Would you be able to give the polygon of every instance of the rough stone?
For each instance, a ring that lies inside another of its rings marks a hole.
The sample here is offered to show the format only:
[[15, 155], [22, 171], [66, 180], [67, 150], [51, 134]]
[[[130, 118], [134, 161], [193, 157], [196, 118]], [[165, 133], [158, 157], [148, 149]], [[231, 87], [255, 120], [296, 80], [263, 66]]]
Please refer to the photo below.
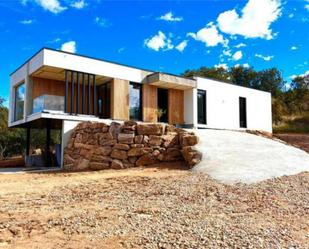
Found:
[[108, 169], [110, 166], [110, 164], [105, 162], [91, 162], [89, 163], [89, 167], [91, 170], [95, 170]]
[[154, 135], [150, 135], [149, 138], [149, 144], [154, 146], [158, 146], [161, 145], [162, 140], [161, 136]]
[[127, 157], [127, 152], [123, 150], [113, 149], [112, 154], [111, 152], [111, 157], [117, 159], [127, 159], [128, 155]]
[[122, 162], [123, 161], [117, 160], [119, 159], [114, 159], [111, 164], [111, 168], [114, 169], [120, 169], [124, 168], [124, 166]]
[[162, 124], [138, 124], [137, 127], [137, 134], [140, 135], [163, 135], [164, 131], [164, 125]]
[[199, 140], [197, 136], [193, 134], [181, 133], [180, 138], [180, 142], [182, 147], [189, 146], [193, 146], [197, 144]]
[[162, 136], [163, 142], [163, 147], [167, 148], [172, 147], [179, 144], [179, 137], [177, 133], [170, 133], [166, 135], [164, 135]]
[[117, 139], [117, 137], [119, 133], [121, 128], [121, 124], [116, 122], [112, 122], [110, 125], [109, 129], [109, 133], [112, 135], [113, 139]]
[[127, 144], [117, 144], [112, 148], [114, 149], [125, 150], [129, 150], [130, 148], [131, 147]]
[[153, 155], [149, 154], [146, 154], [142, 156], [136, 161], [135, 165], [136, 163], [136, 166], [144, 166], [154, 164], [158, 161], [156, 159]]
[[110, 146], [101, 146], [103, 147], [98, 147], [92, 152], [95, 154], [106, 156], [110, 155], [112, 150], [112, 147]]
[[118, 143], [129, 144], [133, 144], [134, 142], [134, 134], [128, 133], [119, 133], [118, 136]]
[[128, 157], [128, 161], [133, 164], [137, 161], [138, 157], [134, 156], [132, 157]]
[[140, 144], [143, 143], [143, 135], [136, 135], [134, 139], [134, 143], [136, 144]]
[[131, 148], [128, 152], [128, 156], [130, 157], [135, 156], [139, 156], [143, 155], [147, 153], [151, 153], [152, 151], [152, 149], [150, 148]]
[[187, 146], [182, 148], [182, 154], [184, 159], [191, 168], [195, 165], [199, 163], [202, 159], [202, 153], [198, 151], [195, 147], [191, 146]]

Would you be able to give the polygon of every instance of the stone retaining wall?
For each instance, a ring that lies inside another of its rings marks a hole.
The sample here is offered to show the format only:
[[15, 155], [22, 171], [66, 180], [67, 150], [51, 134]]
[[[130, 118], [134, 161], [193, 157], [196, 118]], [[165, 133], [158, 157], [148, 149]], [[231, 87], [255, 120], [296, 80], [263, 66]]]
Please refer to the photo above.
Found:
[[141, 124], [131, 121], [127, 121], [122, 124], [113, 122], [109, 125], [103, 123], [89, 122], [80, 123], [74, 130], [64, 153], [64, 170], [74, 171], [90, 169], [90, 170], [113, 169], [118, 169], [155, 164], [161, 162], [179, 161], [184, 160], [190, 168], [201, 161], [202, 154], [193, 147], [198, 143], [198, 138], [195, 134], [173, 126], [155, 123], [153, 124]]

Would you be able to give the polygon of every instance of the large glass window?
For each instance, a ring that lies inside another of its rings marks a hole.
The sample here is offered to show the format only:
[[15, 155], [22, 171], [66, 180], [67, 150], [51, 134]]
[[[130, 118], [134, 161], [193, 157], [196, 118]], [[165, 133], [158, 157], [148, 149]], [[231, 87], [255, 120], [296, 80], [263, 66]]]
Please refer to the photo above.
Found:
[[129, 93], [130, 99], [130, 119], [133, 120], [142, 120], [142, 85], [137, 83], [132, 83], [131, 81], [130, 85], [130, 89]]
[[24, 116], [24, 109], [25, 91], [25, 87], [24, 83], [15, 88], [15, 98], [14, 115], [14, 121], [21, 120]]
[[205, 124], [207, 123], [206, 112], [206, 91], [202, 90], [198, 90], [197, 96], [198, 114], [198, 123], [201, 124]]

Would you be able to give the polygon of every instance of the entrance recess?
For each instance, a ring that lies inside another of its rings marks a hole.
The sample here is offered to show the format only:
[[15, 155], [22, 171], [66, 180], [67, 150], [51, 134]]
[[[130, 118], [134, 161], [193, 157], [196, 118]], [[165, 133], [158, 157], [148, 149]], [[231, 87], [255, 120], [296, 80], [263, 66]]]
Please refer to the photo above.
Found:
[[111, 86], [110, 82], [108, 82], [98, 87], [98, 114], [99, 118], [107, 119], [111, 118]]
[[168, 123], [168, 89], [158, 88], [157, 101], [158, 105], [158, 109], [160, 109], [163, 113], [161, 117], [159, 118], [158, 119], [159, 122], [163, 122]]

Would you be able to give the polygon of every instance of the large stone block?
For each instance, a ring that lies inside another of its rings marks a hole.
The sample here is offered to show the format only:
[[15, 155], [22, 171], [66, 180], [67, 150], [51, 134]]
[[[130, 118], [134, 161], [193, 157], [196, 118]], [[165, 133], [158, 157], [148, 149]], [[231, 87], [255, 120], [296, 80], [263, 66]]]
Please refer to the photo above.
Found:
[[93, 150], [93, 153], [96, 154], [104, 156], [107, 156], [111, 154], [112, 148], [111, 146], [100, 146]]
[[147, 142], [151, 145], [156, 146], [160, 146], [162, 142], [162, 140], [161, 136], [155, 135], [150, 135], [149, 138], [149, 142]]
[[119, 133], [118, 136], [118, 143], [129, 144], [133, 144], [134, 142], [134, 134], [130, 133]]
[[199, 138], [196, 135], [187, 133], [181, 133], [180, 136], [180, 142], [182, 147], [190, 146], [194, 146], [195, 145], [199, 142]]
[[99, 170], [106, 169], [110, 168], [110, 164], [105, 162], [90, 162], [89, 164], [89, 168], [92, 170]]
[[124, 168], [124, 166], [122, 162], [123, 161], [117, 160], [119, 159], [114, 159], [111, 164], [111, 168], [114, 169], [120, 169]]
[[154, 150], [151, 148], [131, 148], [128, 152], [128, 156], [130, 157], [139, 156], [149, 153], [150, 153]]
[[162, 124], [138, 124], [137, 127], [137, 134], [140, 135], [163, 135], [164, 133], [164, 125]]
[[195, 147], [191, 146], [187, 146], [182, 148], [182, 153], [183, 157], [187, 163], [191, 168], [195, 165], [199, 163], [202, 159], [202, 153], [198, 151]]
[[117, 137], [120, 132], [121, 128], [121, 124], [116, 122], [112, 122], [109, 128], [109, 133], [112, 135], [113, 139], [117, 139]]
[[113, 149], [125, 150], [129, 150], [130, 148], [131, 147], [127, 144], [118, 144], [114, 145]]
[[111, 157], [115, 159], [121, 159], [119, 160], [127, 159], [128, 156], [126, 151], [122, 150], [114, 149], [113, 150], [111, 154]]
[[136, 163], [136, 166], [142, 166], [151, 165], [157, 163], [157, 161], [155, 157], [153, 155], [149, 154], [146, 154], [142, 156], [136, 161], [135, 165]]

